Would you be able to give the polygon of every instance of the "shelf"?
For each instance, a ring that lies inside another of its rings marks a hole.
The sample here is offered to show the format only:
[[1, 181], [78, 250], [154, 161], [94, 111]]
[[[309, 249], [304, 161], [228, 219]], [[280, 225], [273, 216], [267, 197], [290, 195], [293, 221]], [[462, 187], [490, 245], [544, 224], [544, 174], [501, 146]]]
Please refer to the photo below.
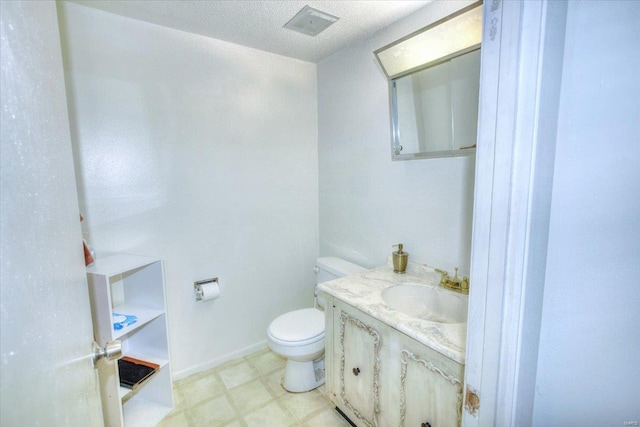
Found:
[[[164, 314], [163, 310], [154, 309], [130, 304], [123, 304], [113, 308], [112, 312], [122, 314], [137, 316], [137, 321], [134, 323], [119, 330], [113, 330], [113, 339], [119, 339], [123, 336], [128, 334], [138, 329], [158, 317]], [[111, 324], [111, 328], [113, 328], [113, 321]]]
[[135, 255], [118, 254], [103, 258], [97, 259], [91, 266], [87, 267], [87, 273], [99, 274], [111, 277], [137, 269], [153, 263], [159, 261], [159, 260], [155, 258]]
[[124, 399], [129, 397], [133, 392], [133, 390], [122, 386], [119, 386], [118, 394], [121, 401], [124, 401]]
[[[173, 402], [167, 326], [163, 261], [155, 258], [133, 255], [115, 255], [99, 259], [87, 269], [87, 275], [92, 312], [94, 335], [101, 345], [114, 340], [121, 340], [123, 354], [132, 358], [150, 362], [158, 366], [157, 370], [133, 388], [120, 386], [118, 364], [105, 364], [98, 371], [101, 390], [104, 424], [115, 427], [155, 426], [172, 410]], [[135, 316], [136, 322], [115, 331], [113, 313]]]

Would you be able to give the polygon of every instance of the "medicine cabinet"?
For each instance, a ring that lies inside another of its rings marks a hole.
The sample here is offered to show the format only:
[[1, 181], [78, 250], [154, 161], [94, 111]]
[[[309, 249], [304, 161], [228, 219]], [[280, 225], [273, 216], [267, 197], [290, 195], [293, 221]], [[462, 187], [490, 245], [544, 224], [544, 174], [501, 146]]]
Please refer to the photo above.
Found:
[[475, 154], [477, 135], [480, 71], [480, 51], [482, 31], [482, 2], [477, 2], [414, 33], [374, 52], [389, 81], [389, 92], [392, 139], [391, 144], [393, 161], [423, 158], [465, 156]]

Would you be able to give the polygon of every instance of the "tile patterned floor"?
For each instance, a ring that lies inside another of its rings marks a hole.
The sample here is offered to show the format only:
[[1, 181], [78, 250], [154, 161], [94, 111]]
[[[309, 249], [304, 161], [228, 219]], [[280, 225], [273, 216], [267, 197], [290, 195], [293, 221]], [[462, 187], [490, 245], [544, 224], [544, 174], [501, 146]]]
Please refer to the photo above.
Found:
[[349, 427], [348, 423], [337, 414], [330, 402], [323, 393], [324, 386], [307, 393], [290, 393], [283, 389], [280, 383], [286, 361], [268, 349], [264, 349], [245, 357], [228, 362], [213, 369], [174, 382], [174, 411], [161, 423], [159, 427], [198, 427], [205, 426], [252, 427]]

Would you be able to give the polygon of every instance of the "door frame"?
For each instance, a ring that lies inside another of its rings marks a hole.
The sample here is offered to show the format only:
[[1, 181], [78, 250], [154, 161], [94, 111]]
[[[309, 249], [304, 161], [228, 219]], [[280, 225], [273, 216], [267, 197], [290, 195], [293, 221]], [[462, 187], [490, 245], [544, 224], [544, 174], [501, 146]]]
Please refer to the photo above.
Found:
[[548, 0], [514, 1], [493, 0], [484, 3], [481, 81], [474, 203], [469, 313], [465, 375], [465, 389], [479, 396], [479, 408], [474, 411], [469, 404], [469, 393], [465, 393], [463, 425], [467, 427], [490, 426], [531, 425], [532, 421], [545, 272], [559, 99], [563, 64], [567, 3]]

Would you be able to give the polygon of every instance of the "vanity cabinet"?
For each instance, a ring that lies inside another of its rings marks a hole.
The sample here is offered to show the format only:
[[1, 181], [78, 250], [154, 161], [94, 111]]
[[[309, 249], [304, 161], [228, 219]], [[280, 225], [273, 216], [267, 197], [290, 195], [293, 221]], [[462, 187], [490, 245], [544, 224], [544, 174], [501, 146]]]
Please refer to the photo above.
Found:
[[[96, 260], [87, 270], [87, 275], [95, 340], [103, 349], [108, 341], [121, 340], [122, 355], [148, 362], [159, 367], [147, 380], [132, 388], [120, 387], [118, 363], [100, 360], [97, 365], [101, 392], [104, 419], [107, 426], [156, 426], [173, 408], [165, 297], [163, 263], [159, 259], [130, 255], [116, 255]], [[116, 315], [135, 316], [136, 322], [114, 325]]]
[[379, 390], [380, 384], [382, 337], [382, 325], [349, 306], [336, 301], [331, 308], [334, 328], [332, 336], [333, 352], [329, 370], [333, 372], [331, 389], [335, 398], [341, 402], [343, 411], [352, 419], [357, 419], [359, 424], [368, 427], [379, 427], [378, 419], [380, 410]]
[[398, 379], [392, 388], [393, 396], [391, 400], [393, 403], [388, 426], [419, 427], [424, 424], [433, 427], [460, 427], [462, 414], [463, 383], [464, 367], [450, 359], [422, 344], [398, 332], [396, 338], [398, 344], [390, 355], [390, 377]]
[[450, 359], [367, 314], [327, 294], [321, 294], [325, 300], [326, 320], [326, 392], [330, 400], [358, 427], [420, 427], [424, 424], [433, 427], [459, 427], [461, 422], [462, 400], [464, 366]]

